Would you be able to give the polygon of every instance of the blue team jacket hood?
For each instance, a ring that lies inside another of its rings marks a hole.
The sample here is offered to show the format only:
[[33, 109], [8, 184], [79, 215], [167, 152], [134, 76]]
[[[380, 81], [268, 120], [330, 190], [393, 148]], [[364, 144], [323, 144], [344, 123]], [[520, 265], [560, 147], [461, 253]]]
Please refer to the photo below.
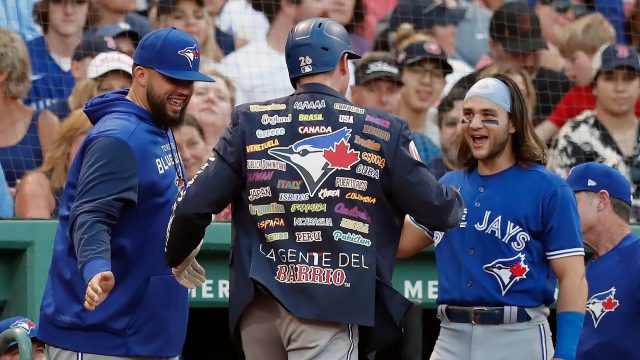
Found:
[[118, 112], [123, 113], [130, 113], [142, 120], [156, 126], [154, 121], [152, 120], [151, 115], [148, 111], [126, 98], [129, 89], [123, 89], [117, 91], [99, 95], [90, 100], [83, 106], [83, 110], [89, 119], [91, 123], [95, 126], [103, 117], [109, 113], [114, 113]]

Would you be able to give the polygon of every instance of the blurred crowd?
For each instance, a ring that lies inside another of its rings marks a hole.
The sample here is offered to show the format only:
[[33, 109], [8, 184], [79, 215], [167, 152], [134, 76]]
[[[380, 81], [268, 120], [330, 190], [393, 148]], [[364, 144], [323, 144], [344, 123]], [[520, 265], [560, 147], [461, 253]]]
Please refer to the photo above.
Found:
[[[437, 178], [461, 165], [456, 160], [459, 126], [465, 92], [480, 76], [507, 74], [518, 84], [526, 98], [529, 115], [539, 137], [549, 145], [549, 168], [563, 176], [576, 164], [601, 160], [621, 171], [634, 186], [634, 196], [640, 191], [640, 148], [638, 125], [640, 86], [640, 64], [636, 50], [640, 45], [640, 0], [621, 0], [289, 0], [4, 0], [0, 6], [0, 218], [55, 218], [70, 163], [91, 125], [81, 108], [87, 100], [104, 93], [131, 86], [132, 56], [140, 39], [152, 29], [173, 26], [191, 34], [200, 42], [202, 71], [216, 79], [215, 83], [196, 83], [183, 125], [173, 130], [182, 160], [191, 179], [207, 158], [230, 121], [232, 109], [237, 104], [265, 100], [293, 93], [284, 57], [285, 40], [293, 25], [306, 18], [325, 15], [343, 24], [349, 31], [353, 47], [363, 58], [351, 64], [352, 78], [348, 95], [355, 104], [396, 114], [408, 122], [420, 156]], [[229, 220], [229, 208], [215, 218]]]

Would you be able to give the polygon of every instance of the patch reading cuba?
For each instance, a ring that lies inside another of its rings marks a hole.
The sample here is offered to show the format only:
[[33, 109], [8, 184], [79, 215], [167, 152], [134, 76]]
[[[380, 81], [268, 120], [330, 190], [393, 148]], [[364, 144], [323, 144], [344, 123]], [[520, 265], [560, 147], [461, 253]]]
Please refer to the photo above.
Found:
[[526, 278], [526, 274], [529, 272], [529, 268], [525, 261], [526, 255], [520, 253], [512, 258], [504, 259], [498, 259], [489, 264], [483, 265], [483, 270], [496, 278], [501, 288], [502, 294], [504, 296], [511, 286], [520, 280]]
[[594, 328], [596, 328], [604, 316], [608, 313], [613, 311], [620, 306], [620, 302], [615, 297], [616, 290], [615, 287], [611, 287], [609, 290], [595, 294], [587, 301], [586, 309], [591, 315], [594, 324]]
[[268, 150], [269, 154], [293, 166], [301, 176], [308, 190], [309, 195], [313, 196], [322, 184], [331, 174], [337, 170], [348, 170], [360, 160], [360, 152], [351, 149], [348, 141], [350, 137], [351, 129], [344, 127], [336, 131], [327, 134], [317, 135], [300, 140], [288, 147], [275, 147]]

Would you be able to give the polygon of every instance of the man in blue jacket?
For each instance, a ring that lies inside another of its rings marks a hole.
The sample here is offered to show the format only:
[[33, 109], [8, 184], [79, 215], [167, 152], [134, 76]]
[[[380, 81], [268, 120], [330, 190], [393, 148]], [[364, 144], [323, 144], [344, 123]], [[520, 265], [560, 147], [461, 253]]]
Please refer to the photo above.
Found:
[[230, 324], [232, 332], [239, 328], [246, 359], [357, 359], [359, 338], [365, 353], [393, 339], [400, 333], [402, 319], [412, 304], [392, 287], [391, 280], [404, 214], [409, 212], [421, 222], [445, 230], [457, 225], [462, 215], [462, 204], [458, 192], [453, 188], [438, 184], [419, 158], [407, 124], [399, 118], [354, 106], [344, 96], [349, 84], [348, 59], [360, 57], [352, 51], [348, 34], [342, 25], [327, 18], [311, 18], [297, 24], [289, 34], [285, 51], [290, 80], [296, 90], [292, 95], [265, 102], [240, 105], [232, 112], [232, 124], [221, 139], [213, 155], [190, 183], [187, 191], [180, 193], [168, 232], [166, 260], [180, 280], [194, 255], [213, 214], [233, 203], [233, 234], [230, 267]]
[[[176, 28], [155, 30], [142, 39], [134, 56], [132, 89], [100, 95], [86, 104], [84, 110], [94, 126], [80, 147], [70, 169], [63, 196], [50, 270], [41, 306], [39, 337], [47, 344], [47, 350], [52, 359], [101, 359], [107, 356], [165, 359], [177, 357], [181, 352], [186, 333], [188, 306], [187, 289], [175, 281], [170, 268], [163, 264], [166, 225], [179, 189], [185, 185], [184, 173], [170, 128], [180, 123], [192, 94], [194, 81], [214, 81], [199, 72], [199, 46], [195, 38]], [[204, 280], [201, 268], [192, 262], [187, 273], [196, 275], [187, 286], [193, 286]]]

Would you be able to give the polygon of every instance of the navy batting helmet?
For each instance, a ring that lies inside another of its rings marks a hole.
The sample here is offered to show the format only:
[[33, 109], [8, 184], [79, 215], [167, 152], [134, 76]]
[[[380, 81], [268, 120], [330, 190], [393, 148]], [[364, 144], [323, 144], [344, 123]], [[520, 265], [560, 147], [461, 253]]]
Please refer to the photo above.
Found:
[[345, 28], [337, 22], [328, 18], [316, 17], [299, 22], [289, 33], [285, 48], [285, 54], [289, 75], [292, 85], [296, 89], [295, 80], [300, 76], [326, 72], [333, 70], [337, 65], [341, 57], [346, 53], [350, 59], [357, 59], [361, 57], [352, 50], [349, 35]]

